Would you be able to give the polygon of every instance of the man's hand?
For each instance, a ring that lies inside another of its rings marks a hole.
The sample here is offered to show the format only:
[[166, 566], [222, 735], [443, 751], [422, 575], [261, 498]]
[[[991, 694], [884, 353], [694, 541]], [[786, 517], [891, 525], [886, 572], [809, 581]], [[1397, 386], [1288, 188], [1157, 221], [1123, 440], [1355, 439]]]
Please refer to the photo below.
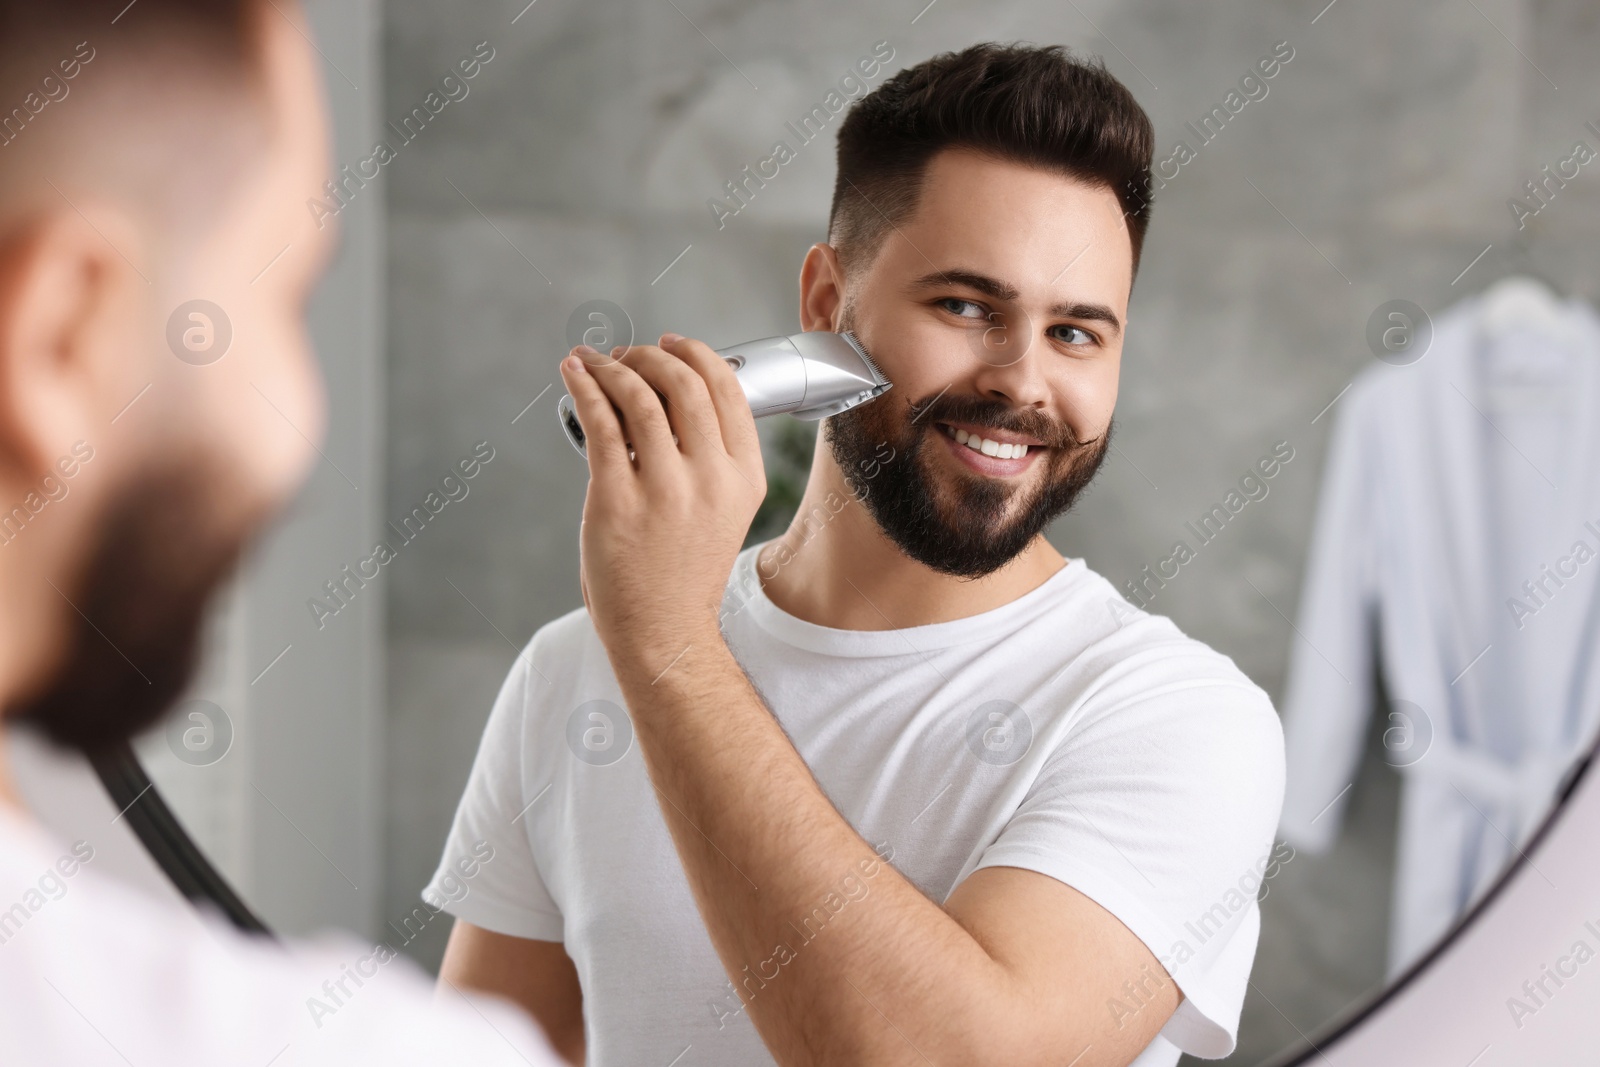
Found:
[[608, 356], [581, 345], [560, 366], [584, 433], [591, 477], [580, 536], [581, 578], [586, 606], [617, 671], [661, 671], [697, 640], [719, 640], [717, 616], [731, 569], [767, 487], [753, 414], [732, 368], [705, 343], [665, 333], [659, 346], [618, 347]]

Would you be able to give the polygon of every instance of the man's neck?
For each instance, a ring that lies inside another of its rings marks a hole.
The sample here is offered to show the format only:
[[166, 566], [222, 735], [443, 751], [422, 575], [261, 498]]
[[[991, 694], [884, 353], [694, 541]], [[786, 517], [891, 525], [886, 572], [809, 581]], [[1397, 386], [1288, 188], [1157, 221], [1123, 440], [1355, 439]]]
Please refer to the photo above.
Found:
[[885, 535], [863, 505], [853, 496], [820, 440], [810, 477], [795, 520], [787, 531], [762, 549], [756, 565], [765, 593], [781, 610], [813, 624], [848, 630], [897, 629], [969, 617], [1008, 603], [1042, 584], [1065, 565], [1065, 558], [1041, 535], [1004, 567], [979, 579], [965, 579], [939, 573], [908, 557]]

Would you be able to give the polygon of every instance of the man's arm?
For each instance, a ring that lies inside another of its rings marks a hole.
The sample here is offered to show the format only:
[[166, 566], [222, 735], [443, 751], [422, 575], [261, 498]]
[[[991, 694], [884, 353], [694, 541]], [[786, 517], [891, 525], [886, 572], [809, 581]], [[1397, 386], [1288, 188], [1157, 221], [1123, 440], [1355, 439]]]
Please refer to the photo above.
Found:
[[[642, 664], [622, 680], [639, 741], [696, 900], [721, 959], [770, 1051], [780, 1064], [890, 1064], [1127, 1065], [1155, 1036], [1181, 1001], [1177, 987], [1148, 948], [1112, 914], [1074, 888], [1040, 873], [1007, 867], [981, 869], [965, 880], [941, 908], [877, 854], [834, 808], [715, 632], [686, 635], [683, 657], [652, 684], [669, 657]], [[840, 885], [849, 874], [867, 890], [847, 900]]]
[[533, 940], [496, 933], [457, 919], [452, 929], [439, 974], [440, 985], [499, 996], [516, 1003], [538, 1022], [559, 1054], [570, 1064], [582, 1066], [586, 1052], [581, 989], [575, 968], [560, 942]]

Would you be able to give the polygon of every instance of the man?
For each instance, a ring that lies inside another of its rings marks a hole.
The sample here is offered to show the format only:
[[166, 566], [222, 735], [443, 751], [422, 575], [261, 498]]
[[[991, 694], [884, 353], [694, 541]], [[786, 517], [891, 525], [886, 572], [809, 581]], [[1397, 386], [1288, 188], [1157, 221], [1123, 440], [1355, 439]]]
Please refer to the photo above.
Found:
[[[301, 308], [331, 249], [303, 207], [330, 173], [319, 73], [301, 13], [289, 0], [153, 0], [77, 5], [0, 1], [0, 431], [0, 618], [0, 707], [62, 744], [92, 751], [125, 739], [156, 721], [188, 680], [206, 602], [250, 537], [302, 480], [324, 421], [320, 388]], [[388, 953], [345, 937], [283, 949], [244, 937], [185, 908], [159, 904], [107, 879], [94, 867], [95, 841], [56, 842], [22, 809], [0, 748], [0, 1060], [9, 1065], [551, 1064], [553, 1053], [520, 1011], [445, 991], [435, 1012], [430, 982]]]
[[459, 906], [441, 977], [524, 1003], [573, 1064], [839, 1064], [1172, 1065], [1181, 1051], [1217, 1058], [1231, 1051], [1259, 928], [1257, 898], [1284, 788], [1282, 736], [1271, 702], [1229, 659], [1132, 606], [1080, 558], [1062, 558], [1042, 533], [1088, 483], [1107, 451], [1133, 277], [1149, 214], [1150, 122], [1121, 83], [1055, 48], [977, 46], [905, 69], [855, 105], [841, 125], [829, 243], [811, 246], [799, 276], [803, 328], [854, 331], [895, 386], [882, 398], [825, 422], [799, 515], [784, 536], [739, 550], [766, 487], [753, 419], [734, 375], [706, 344], [674, 335], [606, 354], [580, 348], [560, 366], [586, 435], [591, 479], [580, 532], [583, 608], [542, 627], [517, 662], [494, 707], [440, 870], [482, 836], [495, 842], [497, 862]]

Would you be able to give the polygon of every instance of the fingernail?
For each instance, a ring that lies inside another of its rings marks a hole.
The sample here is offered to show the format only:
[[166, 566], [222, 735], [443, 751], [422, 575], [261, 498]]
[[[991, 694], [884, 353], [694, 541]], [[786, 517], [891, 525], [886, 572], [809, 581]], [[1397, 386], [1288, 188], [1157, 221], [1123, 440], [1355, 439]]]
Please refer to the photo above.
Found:
[[575, 347], [573, 351], [582, 355], [600, 355], [598, 350], [586, 344], [581, 344]]
[[661, 335], [660, 344], [672, 344], [683, 339], [683, 335], [669, 332]]
[[627, 346], [622, 345], [618, 345], [612, 348], [610, 355], [615, 356], [619, 356], [627, 351]]

